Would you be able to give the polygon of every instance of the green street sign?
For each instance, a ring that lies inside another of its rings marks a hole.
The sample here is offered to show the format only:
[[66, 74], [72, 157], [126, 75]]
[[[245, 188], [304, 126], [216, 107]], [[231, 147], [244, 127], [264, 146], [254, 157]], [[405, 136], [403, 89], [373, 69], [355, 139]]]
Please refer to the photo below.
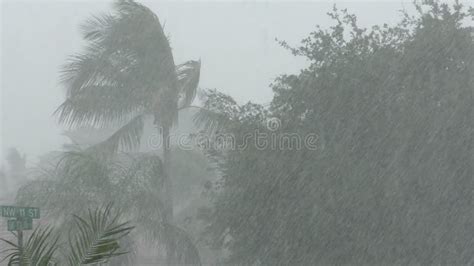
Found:
[[15, 231], [28, 230], [32, 230], [33, 226], [32, 225], [32, 219], [27, 218], [25, 219], [20, 220], [12, 219], [8, 220], [7, 223], [8, 231]]
[[15, 218], [23, 218], [36, 219], [40, 218], [40, 212], [39, 208], [31, 207], [27, 207], [7, 206], [0, 206], [0, 213], [2, 217]]

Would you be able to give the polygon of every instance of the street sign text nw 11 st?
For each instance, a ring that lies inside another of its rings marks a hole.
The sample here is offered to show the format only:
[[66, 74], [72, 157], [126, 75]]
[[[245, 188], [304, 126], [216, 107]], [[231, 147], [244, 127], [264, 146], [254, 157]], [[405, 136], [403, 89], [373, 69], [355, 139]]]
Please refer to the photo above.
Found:
[[26, 218], [24, 219], [18, 219], [20, 220], [15, 219], [11, 219], [7, 221], [8, 232], [9, 231], [15, 231], [28, 230], [32, 230], [32, 219]]
[[39, 208], [31, 207], [27, 207], [7, 206], [0, 206], [0, 213], [2, 217], [15, 218], [23, 218], [36, 219], [40, 218], [40, 212]]

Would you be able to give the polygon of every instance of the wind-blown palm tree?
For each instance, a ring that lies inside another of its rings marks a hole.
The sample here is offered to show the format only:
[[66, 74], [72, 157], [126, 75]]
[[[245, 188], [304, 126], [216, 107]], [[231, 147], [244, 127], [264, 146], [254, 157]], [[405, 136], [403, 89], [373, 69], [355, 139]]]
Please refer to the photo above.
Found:
[[176, 67], [170, 45], [157, 16], [148, 8], [131, 0], [119, 0], [114, 5], [114, 13], [91, 17], [82, 27], [83, 36], [87, 43], [85, 51], [72, 57], [63, 69], [62, 81], [67, 89], [67, 100], [56, 110], [60, 123], [73, 128], [83, 126], [88, 126], [97, 128], [114, 126], [119, 128], [109, 138], [92, 148], [111, 153], [121, 150], [129, 150], [139, 147], [146, 117], [152, 117], [162, 136], [163, 152], [163, 164], [165, 175], [165, 216], [169, 223], [173, 218], [172, 183], [166, 169], [170, 160], [170, 129], [177, 120], [178, 111], [190, 105], [195, 98], [200, 72], [200, 61], [189, 61]]
[[[70, 218], [71, 213], [81, 213], [86, 208], [91, 208], [113, 201], [115, 206], [120, 206], [122, 217], [133, 222], [136, 226], [136, 233], [127, 240], [131, 246], [139, 245], [140, 239], [151, 240], [157, 240], [166, 247], [170, 264], [200, 265], [200, 258], [198, 250], [193, 239], [174, 223], [166, 221], [163, 214], [164, 208], [162, 199], [157, 191], [162, 187], [164, 180], [162, 162], [157, 154], [149, 153], [122, 153], [116, 156], [104, 156], [103, 152], [92, 150], [82, 150], [76, 146], [76, 149], [54, 156], [58, 162], [35, 169], [35, 179], [22, 186], [17, 193], [16, 200], [17, 205], [29, 205], [34, 204], [43, 208], [45, 219], [52, 218], [61, 225], [59, 229], [66, 232], [70, 231], [73, 224]], [[115, 261], [111, 265], [131, 265], [139, 253], [131, 253]], [[170, 163], [176, 167], [176, 162]]]

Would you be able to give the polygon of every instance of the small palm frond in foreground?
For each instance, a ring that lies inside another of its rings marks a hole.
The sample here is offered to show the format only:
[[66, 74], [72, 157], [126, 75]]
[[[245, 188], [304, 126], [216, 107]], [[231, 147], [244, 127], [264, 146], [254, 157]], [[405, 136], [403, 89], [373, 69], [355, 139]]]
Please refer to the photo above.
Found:
[[54, 234], [51, 227], [41, 228], [39, 227], [33, 231], [22, 250], [16, 243], [0, 238], [0, 240], [11, 247], [1, 251], [9, 254], [1, 261], [8, 260], [8, 265], [23, 265], [27, 266], [32, 265], [56, 265], [54, 257], [58, 247], [58, 236]]
[[104, 262], [113, 257], [128, 253], [120, 249], [119, 240], [123, 237], [129, 234], [134, 227], [130, 226], [128, 222], [121, 223], [119, 214], [111, 216], [111, 205], [108, 205], [104, 208], [98, 208], [93, 211], [89, 210], [88, 216], [87, 220], [79, 216], [75, 216], [75, 221], [78, 229], [78, 233], [69, 237], [70, 247], [70, 253], [67, 259], [69, 265], [75, 265], [90, 264]]
[[0, 252], [8, 254], [1, 261], [8, 261], [8, 265], [22, 265], [26, 266], [35, 265], [63, 265], [65, 264], [73, 266], [102, 263], [113, 257], [128, 253], [122, 249], [119, 244], [120, 239], [129, 234], [134, 227], [129, 226], [129, 222], [121, 223], [119, 214], [113, 214], [111, 204], [93, 211], [89, 210], [87, 217], [83, 217], [75, 216], [76, 230], [71, 231], [69, 235], [69, 249], [64, 256], [57, 256], [56, 252], [60, 246], [58, 242], [60, 235], [55, 233], [51, 227], [43, 228], [39, 227], [33, 231], [22, 249], [18, 245], [11, 241], [0, 238], [2, 242], [6, 243], [9, 247]]

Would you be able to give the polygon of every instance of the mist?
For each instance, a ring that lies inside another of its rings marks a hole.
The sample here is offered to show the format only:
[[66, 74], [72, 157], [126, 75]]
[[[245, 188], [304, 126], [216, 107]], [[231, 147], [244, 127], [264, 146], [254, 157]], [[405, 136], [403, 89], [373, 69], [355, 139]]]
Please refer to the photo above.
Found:
[[0, 261], [14, 265], [352, 265], [436, 264], [465, 265], [473, 264], [474, 214], [471, 205], [474, 198], [473, 165], [474, 16], [473, 1], [222, 1], [73, 1], [61, 0], [21, 1], [5, 0], [1, 2], [0, 215]]

